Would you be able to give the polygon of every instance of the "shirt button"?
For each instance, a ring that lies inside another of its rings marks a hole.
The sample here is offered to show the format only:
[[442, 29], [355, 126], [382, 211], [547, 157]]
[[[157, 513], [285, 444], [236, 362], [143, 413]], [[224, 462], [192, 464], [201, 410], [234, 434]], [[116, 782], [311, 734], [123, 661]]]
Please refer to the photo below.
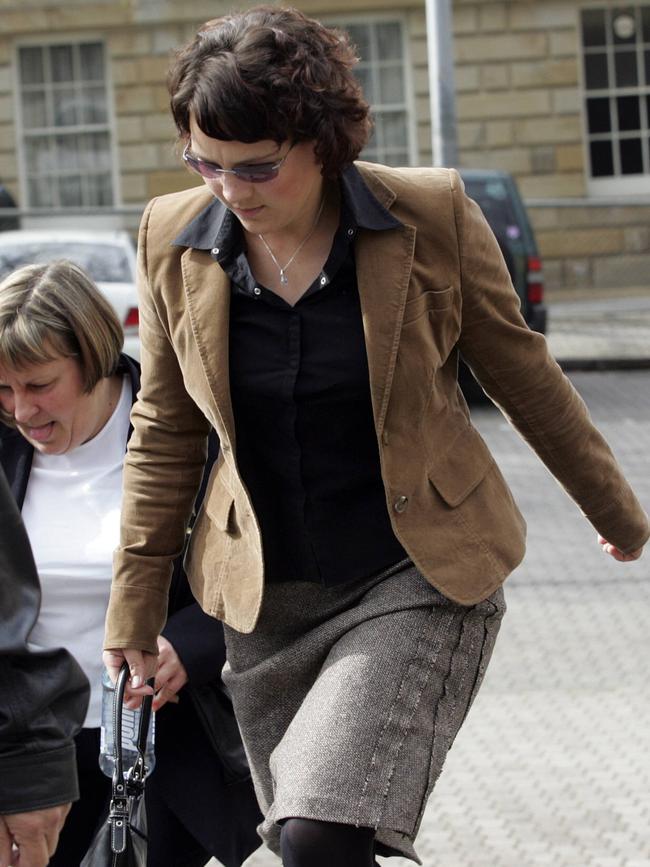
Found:
[[406, 510], [408, 503], [408, 497], [401, 495], [403, 496], [398, 497], [394, 504], [394, 508], [397, 513], [402, 513]]
[[351, 237], [355, 234], [354, 229], [351, 228], [347, 230], [347, 233], [348, 237]]
[[217, 256], [219, 253], [221, 248], [215, 247], [213, 249], [212, 247], [211, 253], [213, 256]]
[[258, 297], [261, 295], [262, 291], [260, 287], [256, 286], [253, 290], [254, 295]]
[[388, 445], [389, 441], [389, 436], [388, 431], [384, 430], [382, 433], [382, 442], [384, 445]]
[[323, 275], [320, 279], [320, 285], [322, 286], [326, 285], [327, 281], [327, 278], [324, 276]]

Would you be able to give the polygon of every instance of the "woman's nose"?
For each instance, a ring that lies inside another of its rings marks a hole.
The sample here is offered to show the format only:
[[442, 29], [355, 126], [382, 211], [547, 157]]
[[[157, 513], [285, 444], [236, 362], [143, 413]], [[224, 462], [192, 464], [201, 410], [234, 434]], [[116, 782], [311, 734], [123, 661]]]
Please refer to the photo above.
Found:
[[214, 194], [225, 202], [228, 206], [239, 206], [249, 198], [251, 183], [238, 178], [236, 174], [224, 173], [219, 179], [215, 179], [212, 183], [211, 189]]
[[37, 408], [32, 397], [27, 394], [13, 394], [8, 400], [7, 411], [12, 414], [17, 423], [23, 423], [29, 421], [37, 411]]

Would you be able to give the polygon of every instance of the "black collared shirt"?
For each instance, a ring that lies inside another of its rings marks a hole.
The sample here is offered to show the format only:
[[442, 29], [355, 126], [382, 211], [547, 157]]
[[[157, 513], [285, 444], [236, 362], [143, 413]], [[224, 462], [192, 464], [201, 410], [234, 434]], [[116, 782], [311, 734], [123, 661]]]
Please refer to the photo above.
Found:
[[212, 255], [232, 280], [229, 341], [230, 386], [236, 429], [236, 454], [239, 470], [249, 492], [261, 527], [267, 581], [304, 580], [331, 586], [374, 574], [408, 556], [393, 533], [388, 515], [371, 404], [368, 367], [354, 260], [354, 239], [359, 228], [381, 231], [400, 225], [372, 195], [353, 166], [341, 175], [341, 220], [327, 261], [320, 274], [294, 307], [254, 280], [246, 259], [241, 228], [236, 218], [216, 200], [185, 229], [174, 243], [212, 251]]

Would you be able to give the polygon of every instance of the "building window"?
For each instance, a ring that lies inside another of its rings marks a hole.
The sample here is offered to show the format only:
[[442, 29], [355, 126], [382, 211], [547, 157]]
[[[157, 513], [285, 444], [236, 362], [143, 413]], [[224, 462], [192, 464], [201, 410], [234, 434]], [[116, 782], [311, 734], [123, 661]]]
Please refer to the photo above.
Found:
[[104, 47], [101, 42], [91, 41], [83, 43], [21, 46], [18, 50], [18, 65], [21, 150], [27, 207], [40, 208], [102, 207], [114, 205], [113, 164]]
[[416, 161], [413, 144], [411, 100], [405, 33], [401, 21], [392, 19], [337, 21], [335, 25], [347, 30], [361, 60], [355, 68], [355, 73], [363, 88], [364, 94], [371, 107], [374, 124], [371, 140], [361, 155], [363, 159], [390, 165], [409, 165]]
[[[585, 114], [591, 190], [605, 192], [647, 192], [650, 187], [650, 5], [629, 5], [610, 8], [582, 9], [581, 26], [583, 49], [583, 75], [585, 95]], [[647, 182], [639, 186], [639, 176], [647, 176]]]

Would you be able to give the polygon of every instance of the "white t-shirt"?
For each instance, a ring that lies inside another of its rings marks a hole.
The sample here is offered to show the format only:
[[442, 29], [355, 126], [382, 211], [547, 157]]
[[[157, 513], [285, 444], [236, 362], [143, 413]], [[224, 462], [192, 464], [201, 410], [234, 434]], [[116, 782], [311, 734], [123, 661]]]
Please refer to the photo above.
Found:
[[75, 657], [88, 677], [91, 687], [90, 703], [84, 727], [99, 726], [101, 716], [101, 680], [104, 622], [112, 576], [112, 555], [119, 542], [122, 476], [131, 404], [130, 379], [125, 376], [118, 405], [107, 423], [94, 438], [63, 455], [48, 455], [35, 451], [22, 512], [33, 550], [42, 590], [42, 600], [38, 619], [30, 635], [30, 645], [40, 649], [64, 647]]

